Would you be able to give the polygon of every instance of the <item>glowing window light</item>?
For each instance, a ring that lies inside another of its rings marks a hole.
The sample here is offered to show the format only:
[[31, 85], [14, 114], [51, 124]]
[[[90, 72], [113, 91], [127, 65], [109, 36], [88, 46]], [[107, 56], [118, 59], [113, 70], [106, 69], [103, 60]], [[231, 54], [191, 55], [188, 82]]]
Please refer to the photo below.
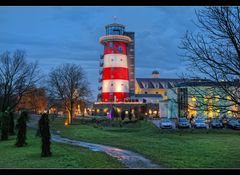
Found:
[[125, 111], [125, 114], [128, 115], [128, 111]]
[[196, 102], [196, 97], [194, 96], [192, 96], [192, 101], [195, 102]]
[[152, 110], [150, 108], [149, 110], [149, 114], [151, 115], [152, 114]]
[[231, 97], [229, 96], [227, 96], [227, 100], [231, 100]]
[[215, 96], [215, 101], [219, 101], [220, 97], [221, 96]]
[[98, 110], [97, 108], [97, 112], [100, 112], [99, 108]]
[[157, 114], [157, 111], [152, 112], [155, 114]]

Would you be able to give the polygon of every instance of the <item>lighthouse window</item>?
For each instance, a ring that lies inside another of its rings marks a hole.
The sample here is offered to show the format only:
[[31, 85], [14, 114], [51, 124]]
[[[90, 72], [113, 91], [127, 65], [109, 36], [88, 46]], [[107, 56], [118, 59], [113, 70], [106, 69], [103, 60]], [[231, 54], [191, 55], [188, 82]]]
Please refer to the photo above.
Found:
[[118, 46], [118, 52], [121, 53], [123, 52], [122, 49], [121, 45], [119, 48]]
[[113, 42], [110, 42], [109, 45], [110, 48], [113, 48]]

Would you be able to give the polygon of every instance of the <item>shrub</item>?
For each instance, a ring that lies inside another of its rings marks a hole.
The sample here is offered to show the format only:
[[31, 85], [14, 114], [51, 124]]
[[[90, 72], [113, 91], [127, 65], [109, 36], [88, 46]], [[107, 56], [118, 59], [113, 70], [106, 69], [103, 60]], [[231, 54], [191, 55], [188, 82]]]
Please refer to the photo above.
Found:
[[26, 133], [27, 123], [26, 125], [28, 118], [28, 112], [26, 111], [22, 111], [20, 117], [18, 118], [16, 127], [18, 131], [17, 134], [17, 140], [15, 145], [18, 147], [21, 147], [27, 144], [26, 139]]

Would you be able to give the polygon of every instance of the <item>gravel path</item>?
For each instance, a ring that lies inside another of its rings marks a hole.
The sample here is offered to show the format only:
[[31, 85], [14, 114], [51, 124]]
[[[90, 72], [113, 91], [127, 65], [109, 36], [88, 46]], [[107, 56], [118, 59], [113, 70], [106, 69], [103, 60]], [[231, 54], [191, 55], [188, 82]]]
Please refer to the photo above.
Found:
[[[89, 149], [93, 151], [96, 151], [103, 152], [111, 156], [116, 158], [120, 161], [128, 168], [161, 168], [160, 166], [151, 162], [151, 160], [147, 159], [143, 156], [137, 153], [130, 151], [114, 147], [105, 145], [97, 144], [86, 142], [65, 138], [55, 134], [51, 134], [51, 140], [55, 142], [61, 143], [78, 146], [84, 147]], [[33, 116], [28, 124], [29, 127], [36, 128], [39, 117], [35, 116]]]

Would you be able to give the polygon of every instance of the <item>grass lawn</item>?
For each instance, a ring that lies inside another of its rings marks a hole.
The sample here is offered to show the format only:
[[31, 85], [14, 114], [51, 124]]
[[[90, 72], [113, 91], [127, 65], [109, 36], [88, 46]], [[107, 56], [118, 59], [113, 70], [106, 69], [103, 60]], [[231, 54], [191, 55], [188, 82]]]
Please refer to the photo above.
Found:
[[53, 153], [53, 157], [44, 158], [40, 157], [41, 149], [41, 145], [40, 138], [35, 136], [35, 130], [28, 129], [27, 134], [27, 141], [28, 145], [25, 147], [18, 148], [14, 146], [16, 136], [11, 136], [8, 141], [0, 141], [0, 168], [119, 168], [124, 167], [117, 160], [103, 153], [90, 151], [84, 148], [57, 143], [52, 142], [51, 149]]
[[76, 122], [70, 126], [63, 126], [63, 119], [56, 119], [52, 124], [52, 129], [60, 131], [60, 135], [66, 137], [78, 140], [89, 141], [95, 143], [102, 143], [102, 144], [115, 146], [126, 149], [132, 150], [141, 154], [166, 168], [240, 168], [240, 131], [238, 131], [227, 129], [218, 130], [218, 129], [213, 130], [195, 129], [171, 130], [162, 130], [157, 128], [147, 121], [141, 121], [134, 124], [132, 123], [124, 125], [122, 128], [118, 127], [104, 127], [96, 125], [79, 124]]

